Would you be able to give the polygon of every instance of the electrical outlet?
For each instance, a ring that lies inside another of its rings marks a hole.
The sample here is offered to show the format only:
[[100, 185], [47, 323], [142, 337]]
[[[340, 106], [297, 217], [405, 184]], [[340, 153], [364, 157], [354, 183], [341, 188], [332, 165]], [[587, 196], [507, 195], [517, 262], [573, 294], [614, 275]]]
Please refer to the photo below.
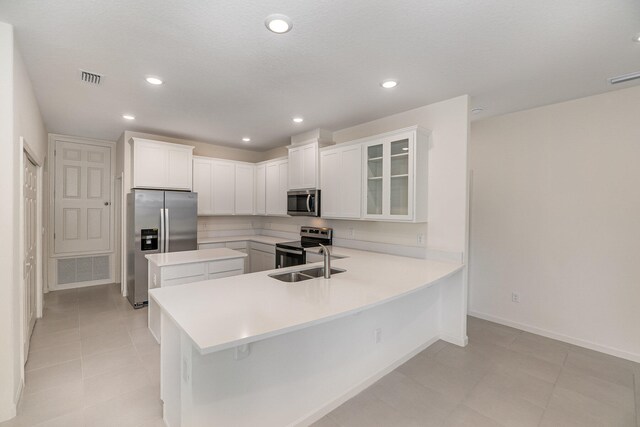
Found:
[[354, 228], [351, 227], [347, 229], [347, 237], [350, 239], [354, 239], [355, 237], [355, 232]]
[[514, 292], [512, 294], [512, 302], [517, 303], [521, 302], [520, 301], [520, 297], [518, 293]]
[[382, 332], [380, 328], [374, 330], [374, 339], [376, 344], [381, 342], [381, 332]]
[[424, 245], [425, 236], [424, 233], [418, 233], [417, 236], [417, 244], [420, 245]]

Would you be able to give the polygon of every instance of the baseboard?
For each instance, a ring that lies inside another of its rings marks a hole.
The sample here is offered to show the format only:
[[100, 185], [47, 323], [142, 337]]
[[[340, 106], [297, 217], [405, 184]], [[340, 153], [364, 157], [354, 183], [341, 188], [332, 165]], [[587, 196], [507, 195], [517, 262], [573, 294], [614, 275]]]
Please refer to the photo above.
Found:
[[390, 365], [381, 370], [350, 389], [339, 397], [329, 402], [322, 407], [294, 422], [290, 426], [300, 427], [309, 426], [323, 417], [376, 382], [421, 352], [440, 339], [440, 337], [436, 336], [416, 348], [407, 354], [398, 359]]
[[465, 347], [468, 343], [468, 336], [465, 335], [463, 339], [460, 339], [459, 337], [447, 334], [440, 334], [440, 339], [449, 343], [463, 347]]
[[15, 394], [13, 402], [6, 405], [0, 405], [0, 423], [11, 419], [17, 416], [17, 407], [22, 394], [24, 383], [25, 382], [21, 381]]
[[578, 346], [610, 355], [635, 362], [640, 364], [640, 354], [633, 353], [615, 348], [598, 344], [590, 341], [569, 336], [521, 323], [483, 313], [470, 310], [467, 312], [471, 316], [518, 329]]

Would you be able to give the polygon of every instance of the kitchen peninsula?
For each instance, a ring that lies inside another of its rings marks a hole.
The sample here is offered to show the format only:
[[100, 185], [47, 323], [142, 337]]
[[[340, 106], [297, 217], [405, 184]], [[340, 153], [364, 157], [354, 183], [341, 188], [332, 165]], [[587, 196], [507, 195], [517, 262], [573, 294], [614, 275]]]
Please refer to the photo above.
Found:
[[[306, 425], [316, 420], [437, 340], [442, 339], [460, 345], [466, 344], [463, 267], [461, 263], [419, 259], [334, 247], [334, 253], [344, 257], [333, 262], [333, 266], [347, 270], [328, 279], [320, 278], [292, 284], [275, 280], [268, 271], [151, 290], [150, 297], [162, 311], [162, 335], [161, 396], [164, 403], [164, 419], [169, 427], [211, 425], [262, 426]], [[300, 266], [277, 271], [298, 270]]]

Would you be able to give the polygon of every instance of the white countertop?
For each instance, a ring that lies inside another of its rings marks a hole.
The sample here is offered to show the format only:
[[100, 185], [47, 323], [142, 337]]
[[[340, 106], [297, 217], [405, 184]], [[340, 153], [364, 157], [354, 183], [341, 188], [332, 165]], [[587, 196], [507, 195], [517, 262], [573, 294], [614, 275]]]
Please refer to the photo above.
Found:
[[[298, 266], [285, 269], [267, 271], [150, 290], [150, 296], [176, 323], [189, 337], [202, 354], [214, 352], [304, 328], [361, 311], [387, 302], [432, 285], [439, 280], [462, 269], [463, 264], [419, 259], [334, 247], [334, 253], [347, 258], [332, 260], [332, 267], [345, 268], [346, 272], [332, 275], [331, 279], [318, 278], [295, 283], [286, 283], [267, 276], [272, 273], [299, 270], [306, 267]], [[320, 266], [320, 262], [305, 266]], [[226, 237], [224, 241], [232, 241]]]
[[215, 248], [213, 249], [205, 249], [199, 250], [164, 253], [150, 254], [145, 256], [150, 262], [160, 267], [174, 265], [186, 264], [203, 262], [246, 257], [249, 256], [242, 252], [226, 248]]
[[260, 235], [247, 235], [245, 236], [237, 236], [215, 237], [210, 237], [198, 238], [198, 244], [217, 243], [231, 242], [240, 241], [253, 241], [255, 242], [273, 245], [279, 243], [291, 241], [296, 239], [276, 237]]

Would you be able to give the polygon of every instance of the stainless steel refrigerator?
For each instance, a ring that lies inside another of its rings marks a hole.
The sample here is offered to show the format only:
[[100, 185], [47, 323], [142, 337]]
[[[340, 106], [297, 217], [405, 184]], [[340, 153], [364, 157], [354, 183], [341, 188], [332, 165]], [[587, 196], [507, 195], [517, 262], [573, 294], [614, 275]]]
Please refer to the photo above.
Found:
[[128, 228], [127, 237], [127, 288], [129, 301], [136, 308], [143, 307], [148, 301], [148, 262], [144, 255], [167, 252], [177, 252], [197, 249], [197, 193], [174, 191], [134, 189], [127, 197], [127, 224]]

